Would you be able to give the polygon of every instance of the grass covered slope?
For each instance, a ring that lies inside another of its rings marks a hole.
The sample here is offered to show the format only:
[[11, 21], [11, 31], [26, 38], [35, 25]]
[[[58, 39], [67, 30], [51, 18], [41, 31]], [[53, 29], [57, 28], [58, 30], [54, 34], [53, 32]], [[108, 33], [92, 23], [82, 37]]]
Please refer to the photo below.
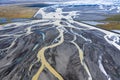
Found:
[[106, 20], [109, 21], [120, 21], [120, 14], [115, 14], [117, 15], [113, 15], [107, 18]]
[[115, 14], [117, 15], [113, 15], [105, 19], [104, 21], [108, 23], [102, 24], [100, 24], [96, 25], [104, 29], [111, 30], [120, 30], [120, 14]]
[[16, 18], [30, 18], [35, 14], [38, 9], [39, 8], [32, 8], [20, 6], [1, 6], [0, 9], [0, 18], [5, 18], [9, 19]]
[[98, 27], [109, 30], [120, 30], [120, 21], [116, 21], [112, 22], [108, 22], [104, 24], [99, 24], [96, 26], [100, 26]]

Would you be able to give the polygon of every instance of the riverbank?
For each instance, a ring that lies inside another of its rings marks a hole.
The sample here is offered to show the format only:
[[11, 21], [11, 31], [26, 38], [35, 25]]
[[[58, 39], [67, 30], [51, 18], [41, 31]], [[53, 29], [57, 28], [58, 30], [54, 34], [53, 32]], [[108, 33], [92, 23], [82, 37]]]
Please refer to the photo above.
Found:
[[109, 30], [120, 30], [120, 14], [118, 14], [110, 16], [103, 21], [107, 21], [106, 22], [105, 24], [97, 24], [97, 26], [99, 26], [101, 28]]
[[27, 7], [26, 7], [22, 5], [13, 5], [9, 6], [0, 6], [0, 24], [12, 22], [21, 20], [19, 21], [24, 20], [26, 20], [27, 18], [27, 20], [32, 18], [35, 13], [39, 10], [39, 8]]

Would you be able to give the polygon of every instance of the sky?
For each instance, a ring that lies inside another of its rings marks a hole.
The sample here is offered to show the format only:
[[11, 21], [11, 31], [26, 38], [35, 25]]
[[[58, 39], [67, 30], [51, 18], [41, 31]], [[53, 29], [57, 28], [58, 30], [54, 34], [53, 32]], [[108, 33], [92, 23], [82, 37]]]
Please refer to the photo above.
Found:
[[82, 4], [87, 3], [91, 4], [95, 3], [99, 3], [97, 4], [102, 3], [120, 3], [120, 0], [0, 0], [0, 4], [2, 1], [2, 3], [6, 3], [7, 1], [7, 3], [11, 2], [15, 2], [13, 1], [18, 2], [25, 2], [23, 1], [29, 2], [33, 1], [37, 2], [35, 1], [42, 2], [47, 2], [45, 1], [50, 2], [56, 1], [61, 2], [69, 1], [67, 2], [74, 1], [75, 2], [76, 1], [80, 3], [84, 3]]
[[[5, 2], [4, 1], [6, 2], [7, 1], [29, 1], [27, 2], [32, 1], [73, 1], [71, 0], [0, 0], [1, 1]], [[75, 1], [86, 1], [90, 2], [97, 1], [104, 1], [113, 2], [117, 1], [115, 2], [119, 1], [120, 1], [120, 0], [72, 0]]]

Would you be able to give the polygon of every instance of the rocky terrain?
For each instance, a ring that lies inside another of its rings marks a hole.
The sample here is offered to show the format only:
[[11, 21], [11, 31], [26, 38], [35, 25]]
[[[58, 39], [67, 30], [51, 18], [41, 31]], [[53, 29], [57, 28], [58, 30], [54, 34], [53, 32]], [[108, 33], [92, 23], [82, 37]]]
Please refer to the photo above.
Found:
[[64, 7], [56, 6], [51, 7], [41, 8], [34, 16], [35, 20], [31, 20], [29, 21], [12, 23], [5, 25], [2, 27], [0, 27], [0, 80], [120, 80], [120, 36], [119, 34], [104, 30], [76, 21], [74, 19], [79, 12], [74, 10], [68, 11], [64, 11]]

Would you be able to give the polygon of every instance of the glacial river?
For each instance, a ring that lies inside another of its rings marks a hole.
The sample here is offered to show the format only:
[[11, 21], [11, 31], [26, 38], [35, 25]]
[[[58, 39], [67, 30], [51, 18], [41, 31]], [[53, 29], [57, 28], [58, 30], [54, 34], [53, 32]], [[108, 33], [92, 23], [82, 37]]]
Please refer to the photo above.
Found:
[[[34, 16], [38, 20], [33, 20], [22, 22], [11, 23], [3, 26], [0, 29], [0, 79], [3, 80], [54, 80], [58, 79], [59, 80], [119, 80], [119, 60], [120, 54], [119, 56], [120, 50], [120, 36], [119, 34], [108, 31], [101, 29], [80, 22], [74, 21], [73, 17], [77, 16], [79, 11], [63, 11], [64, 7], [54, 6], [53, 7], [49, 7], [39, 9], [39, 10]], [[52, 11], [48, 11], [51, 9], [50, 8], [54, 10]]]

